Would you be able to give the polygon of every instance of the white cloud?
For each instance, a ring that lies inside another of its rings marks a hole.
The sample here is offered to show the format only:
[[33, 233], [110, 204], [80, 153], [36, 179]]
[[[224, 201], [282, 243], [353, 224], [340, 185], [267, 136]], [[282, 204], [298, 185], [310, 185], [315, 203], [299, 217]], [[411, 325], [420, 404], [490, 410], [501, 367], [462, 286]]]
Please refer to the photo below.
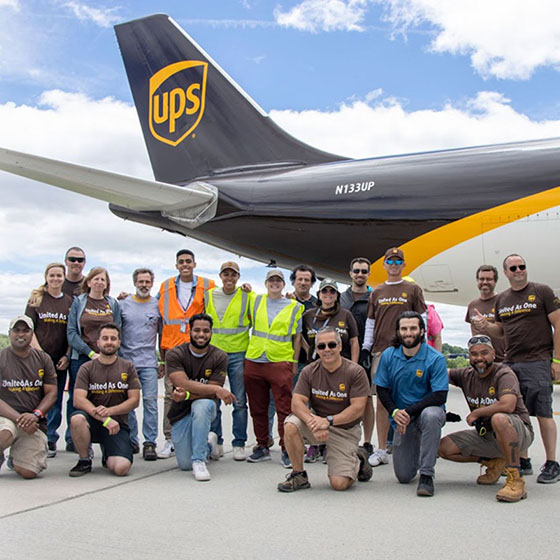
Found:
[[286, 11], [282, 11], [282, 7], [278, 6], [274, 11], [275, 20], [280, 26], [292, 27], [301, 31], [306, 31], [316, 33], [320, 31], [335, 31], [339, 30], [350, 31], [363, 31], [362, 25], [369, 0], [303, 0], [301, 3]]
[[431, 49], [436, 52], [449, 52], [455, 54], [469, 55], [473, 66], [481, 75], [509, 79], [528, 79], [539, 67], [550, 66], [558, 69], [560, 65], [560, 4], [555, 0], [540, 0], [534, 3], [523, 0], [457, 0], [448, 3], [438, 0], [374, 0], [379, 4], [386, 5], [386, 18], [397, 32], [403, 32], [427, 23], [435, 27], [435, 37], [431, 44]]
[[122, 19], [114, 13], [119, 9], [117, 8], [107, 8], [103, 9], [93, 8], [85, 4], [72, 1], [64, 3], [64, 7], [69, 8], [80, 21], [90, 21], [101, 27], [109, 28]]

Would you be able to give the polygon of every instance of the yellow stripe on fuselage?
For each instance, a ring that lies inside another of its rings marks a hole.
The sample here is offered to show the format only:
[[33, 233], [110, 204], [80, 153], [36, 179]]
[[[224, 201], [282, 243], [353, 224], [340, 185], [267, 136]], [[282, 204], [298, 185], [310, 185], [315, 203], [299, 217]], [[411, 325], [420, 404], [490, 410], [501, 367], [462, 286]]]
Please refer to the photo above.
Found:
[[[433, 230], [407, 242], [400, 246], [405, 255], [406, 269], [409, 273], [417, 268], [433, 257], [465, 241], [507, 224], [556, 206], [560, 206], [560, 186], [498, 206], [489, 209], [455, 221]], [[386, 280], [386, 272], [383, 266], [384, 257], [381, 257], [372, 264], [369, 277], [369, 285], [375, 286]]]

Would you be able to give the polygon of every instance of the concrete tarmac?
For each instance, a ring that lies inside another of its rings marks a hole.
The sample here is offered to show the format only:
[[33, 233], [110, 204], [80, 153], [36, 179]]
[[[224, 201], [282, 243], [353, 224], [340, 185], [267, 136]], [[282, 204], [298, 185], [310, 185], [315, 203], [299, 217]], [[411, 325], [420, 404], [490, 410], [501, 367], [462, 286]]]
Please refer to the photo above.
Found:
[[[357, 483], [345, 493], [329, 489], [325, 464], [306, 464], [312, 488], [285, 495], [275, 489], [289, 471], [281, 467], [278, 443], [272, 448], [272, 461], [256, 464], [233, 461], [231, 453], [231, 407], [222, 407], [225, 438], [225, 457], [209, 464], [212, 481], [196, 482], [190, 472], [179, 471], [174, 458], [147, 463], [137, 454], [129, 476], [117, 478], [101, 467], [99, 446], [95, 445], [94, 472], [77, 479], [68, 477], [68, 472], [77, 460], [77, 455], [60, 450], [37, 480], [24, 481], [4, 465], [0, 471], [0, 560], [58, 559], [62, 558], [127, 560], [185, 558], [219, 559], [224, 558], [294, 559], [366, 557], [388, 559], [470, 559], [474, 557], [553, 560], [560, 557], [556, 531], [560, 523], [560, 484], [536, 484], [536, 477], [544, 460], [544, 451], [535, 421], [535, 441], [530, 451], [535, 475], [526, 477], [528, 499], [514, 504], [496, 502], [495, 493], [501, 486], [479, 486], [474, 482], [479, 473], [478, 464], [458, 464], [437, 460], [434, 498], [416, 497], [416, 480], [405, 486], [396, 482], [391, 463], [375, 468], [371, 482]], [[447, 409], [463, 416], [463, 422], [445, 425], [445, 434], [465, 428], [467, 409], [460, 391], [451, 387]], [[560, 387], [555, 387], [555, 417], [560, 413]], [[246, 453], [255, 440], [251, 432]]]

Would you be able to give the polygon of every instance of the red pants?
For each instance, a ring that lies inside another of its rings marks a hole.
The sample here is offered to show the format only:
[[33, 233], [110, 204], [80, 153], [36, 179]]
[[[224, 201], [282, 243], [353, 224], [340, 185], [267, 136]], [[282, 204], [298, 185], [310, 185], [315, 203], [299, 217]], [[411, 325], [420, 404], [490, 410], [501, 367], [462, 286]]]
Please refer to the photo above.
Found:
[[260, 363], [245, 360], [244, 375], [245, 388], [248, 398], [250, 412], [253, 422], [253, 428], [259, 447], [267, 447], [269, 435], [268, 422], [268, 412], [270, 397], [270, 390], [272, 390], [278, 421], [278, 430], [280, 437], [280, 446], [284, 449], [283, 441], [284, 429], [284, 420], [291, 412], [292, 383], [293, 375], [293, 366], [292, 362]]

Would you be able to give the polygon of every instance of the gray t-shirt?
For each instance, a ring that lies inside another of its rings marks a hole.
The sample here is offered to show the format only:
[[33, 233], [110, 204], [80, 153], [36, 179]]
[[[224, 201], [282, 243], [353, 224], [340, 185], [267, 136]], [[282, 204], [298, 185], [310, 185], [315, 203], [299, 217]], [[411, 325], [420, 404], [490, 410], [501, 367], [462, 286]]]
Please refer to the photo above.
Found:
[[153, 368], [157, 367], [156, 347], [158, 334], [161, 330], [161, 319], [157, 299], [153, 297], [145, 301], [139, 301], [131, 295], [119, 302], [122, 319], [122, 326], [121, 347], [119, 353], [121, 357], [132, 362], [136, 368]]
[[223, 290], [223, 288], [215, 288], [212, 293], [213, 304], [220, 321], [223, 320], [223, 317], [232, 299], [236, 295], [237, 291], [236, 290], [230, 294], [226, 294]]

